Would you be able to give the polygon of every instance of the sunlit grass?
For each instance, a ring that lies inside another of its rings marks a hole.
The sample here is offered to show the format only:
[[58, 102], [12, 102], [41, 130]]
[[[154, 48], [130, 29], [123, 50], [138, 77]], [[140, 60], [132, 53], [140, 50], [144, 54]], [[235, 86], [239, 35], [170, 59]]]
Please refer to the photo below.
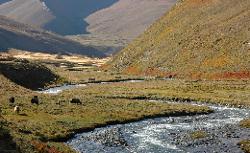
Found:
[[[0, 106], [2, 111], [2, 115], [8, 123], [9, 131], [16, 143], [26, 152], [33, 152], [34, 150], [71, 150], [61, 142], [66, 140], [72, 136], [75, 132], [86, 131], [90, 130], [96, 127], [103, 126], [110, 124], [124, 123], [152, 117], [169, 116], [189, 115], [212, 112], [208, 107], [201, 107], [184, 104], [165, 103], [154, 101], [149, 101], [149, 99], [160, 99], [164, 101], [184, 101], [188, 102], [193, 101], [209, 102], [218, 104], [249, 107], [249, 92], [250, 88], [249, 81], [196, 81], [174, 80], [147, 80], [143, 82], [129, 83], [124, 82], [107, 84], [92, 84], [86, 87], [79, 88], [65, 91], [57, 95], [53, 95], [39, 94], [35, 92], [16, 85], [1, 75], [0, 76]], [[89, 80], [88, 78], [94, 77], [98, 80], [108, 80], [117, 79], [117, 75], [121, 79], [125, 79], [132, 76], [123, 76], [119, 74], [115, 74], [108, 72], [101, 72], [95, 69], [73, 72], [60, 68], [54, 68], [53, 69], [67, 81], [76, 83]], [[31, 104], [30, 100], [34, 95], [38, 95], [40, 103], [38, 106]], [[69, 104], [72, 98], [77, 98], [81, 100], [82, 105]], [[18, 104], [22, 110], [19, 115], [13, 112], [13, 107]], [[12, 96], [16, 97], [16, 103], [11, 106], [7, 100]]]

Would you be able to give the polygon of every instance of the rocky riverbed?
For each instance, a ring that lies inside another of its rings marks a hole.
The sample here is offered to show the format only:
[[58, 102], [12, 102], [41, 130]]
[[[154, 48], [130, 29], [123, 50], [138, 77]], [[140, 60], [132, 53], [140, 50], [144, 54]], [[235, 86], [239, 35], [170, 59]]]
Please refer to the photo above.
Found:
[[[222, 106], [209, 105], [215, 112], [207, 115], [175, 117], [167, 117], [143, 120], [144, 121], [121, 125], [109, 126], [105, 128], [98, 128], [91, 132], [78, 134], [66, 143], [77, 151], [83, 153], [157, 153], [184, 153], [188, 152], [193, 153], [220, 153], [224, 152], [233, 153], [241, 153], [242, 151], [237, 144], [241, 139], [250, 139], [250, 129], [242, 128], [237, 125], [241, 120], [250, 116], [250, 109], [231, 108]], [[195, 132], [199, 134], [199, 130], [203, 135], [197, 137], [193, 136]]]

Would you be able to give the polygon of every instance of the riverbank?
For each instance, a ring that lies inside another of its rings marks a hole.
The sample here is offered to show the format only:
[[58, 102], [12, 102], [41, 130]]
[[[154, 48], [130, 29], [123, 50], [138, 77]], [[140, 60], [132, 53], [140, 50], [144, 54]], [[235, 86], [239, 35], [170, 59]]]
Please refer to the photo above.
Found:
[[[242, 139], [246, 139], [250, 137], [249, 133], [250, 133], [249, 129], [239, 126], [238, 123], [243, 119], [250, 116], [250, 109], [231, 108], [229, 107], [205, 104], [215, 111], [214, 113], [203, 115], [192, 116], [172, 117], [164, 118], [166, 117], [145, 120], [127, 124], [110, 126], [103, 128], [99, 128], [92, 131], [78, 134], [72, 139], [67, 142], [67, 143], [79, 152], [107, 152], [111, 153], [120, 152], [126, 153], [133, 152], [139, 153], [148, 152], [157, 152], [162, 153], [169, 152], [174, 153], [197, 152], [206, 152], [210, 153], [215, 152], [242, 153], [242, 151], [238, 145]], [[166, 101], [165, 101], [165, 103], [171, 103]]]
[[115, 84], [89, 87], [86, 91], [90, 93], [98, 93], [97, 96], [109, 98], [142, 99], [158, 99], [178, 101], [194, 101], [210, 103], [236, 107], [250, 107], [250, 80], [239, 80], [235, 79], [229, 80], [184, 80], [171, 78], [161, 78], [133, 76], [129, 76], [116, 73], [108, 71], [101, 71], [98, 68], [86, 69], [78, 71], [71, 71], [67, 70], [68, 68], [57, 67], [52, 65], [48, 65], [53, 71], [60, 76], [64, 77], [66, 81], [76, 84], [80, 84], [85, 82], [89, 82], [89, 79], [95, 79], [94, 83], [95, 82], [111, 81], [111, 82], [115, 81], [131, 79], [144, 79], [144, 81], [136, 83], [131, 84], [124, 82], [117, 83]]
[[[169, 116], [190, 115], [211, 113], [211, 110], [207, 107], [199, 107], [186, 104], [185, 105], [179, 104], [167, 104], [155, 102], [119, 99], [99, 98], [96, 96], [100, 93], [90, 94], [85, 91], [86, 87], [63, 92], [57, 95], [43, 94], [38, 93], [25, 89], [10, 82], [1, 75], [1, 80], [4, 87], [0, 89], [1, 96], [0, 98], [2, 115], [7, 122], [7, 126], [9, 130], [10, 134], [14, 141], [22, 152], [47, 151], [55, 150], [59, 152], [69, 152], [73, 151], [61, 142], [68, 139], [76, 133], [91, 130], [97, 127], [121, 123], [126, 123], [143, 119], [164, 116]], [[39, 99], [39, 105], [32, 105], [30, 101], [34, 95], [37, 95]], [[80, 105], [69, 103], [72, 98], [77, 98], [83, 103]], [[13, 113], [13, 106], [18, 105], [21, 109], [19, 114]], [[17, 100], [14, 104], [10, 104], [7, 99], [12, 96]], [[75, 90], [80, 90], [81, 92], [75, 92]]]
[[[72, 71], [67, 68], [63, 68], [45, 64], [51, 68], [54, 72], [68, 82], [79, 83], [92, 81], [91, 85], [83, 86], [68, 89], [56, 94], [44, 94], [29, 90], [15, 84], [0, 74], [0, 96], [2, 115], [7, 122], [7, 126], [11, 136], [22, 152], [33, 152], [37, 151], [44, 152], [75, 152], [61, 141], [67, 140], [77, 133], [91, 131], [98, 127], [131, 122], [151, 118], [167, 116], [177, 116], [201, 114], [207, 114], [213, 112], [206, 106], [195, 106], [190, 104], [191, 101], [197, 101], [239, 107], [249, 107], [250, 91], [249, 81], [238, 80], [228, 81], [197, 81], [175, 80], [171, 79], [165, 80], [157, 80], [151, 79], [143, 81], [134, 82], [119, 82], [135, 77], [131, 76], [122, 76], [119, 74], [99, 71], [96, 67], [91, 69], [86, 69], [79, 71]], [[173, 104], [158, 102], [153, 102], [149, 99], [159, 99], [180, 102], [186, 101], [188, 103]], [[39, 105], [32, 105], [31, 100], [34, 96], [38, 96], [39, 100]], [[13, 107], [18, 104], [21, 109], [19, 114], [13, 113]], [[79, 105], [69, 103], [73, 98], [80, 99]], [[9, 97], [15, 97], [16, 101], [13, 105], [9, 103]], [[104, 80], [110, 83], [102, 83]], [[110, 80], [116, 80], [112, 83]]]
[[[125, 83], [117, 83], [111, 85], [107, 84], [100, 86], [92, 86], [84, 90], [89, 94], [94, 93], [99, 93], [98, 95], [99, 97], [112, 98], [137, 99], [150, 99], [178, 101], [184, 101], [188, 102], [195, 101], [222, 105], [242, 108], [245, 107], [250, 108], [250, 101], [249, 103], [250, 96], [250, 81], [246, 80], [229, 80], [207, 81], [169, 80], [151, 80], [147, 81], [139, 82], [133, 84]], [[76, 90], [73, 92], [81, 92]]]

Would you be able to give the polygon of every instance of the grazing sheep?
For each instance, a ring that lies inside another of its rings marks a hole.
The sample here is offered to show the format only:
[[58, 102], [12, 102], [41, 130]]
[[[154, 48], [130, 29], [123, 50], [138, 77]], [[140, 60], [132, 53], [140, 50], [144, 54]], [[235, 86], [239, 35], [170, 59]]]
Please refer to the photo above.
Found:
[[20, 110], [20, 107], [19, 106], [15, 106], [14, 108], [14, 112], [17, 114], [19, 114]]
[[16, 98], [12, 97], [10, 98], [9, 99], [9, 103], [11, 104], [15, 103], [15, 99]]
[[77, 98], [73, 98], [70, 102], [70, 103], [80, 105], [82, 104], [81, 100]]
[[31, 100], [32, 105], [33, 104], [37, 104], [38, 106], [39, 102], [38, 96], [34, 96]]

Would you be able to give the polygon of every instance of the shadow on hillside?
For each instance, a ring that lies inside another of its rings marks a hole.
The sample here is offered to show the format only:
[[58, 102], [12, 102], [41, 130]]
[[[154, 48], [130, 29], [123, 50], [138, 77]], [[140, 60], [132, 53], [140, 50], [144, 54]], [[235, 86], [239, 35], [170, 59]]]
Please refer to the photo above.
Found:
[[26, 60], [20, 60], [16, 59], [16, 60], [5, 62], [0, 62], [0, 73], [1, 73], [7, 78], [13, 82], [24, 87], [29, 89], [36, 90], [40, 88], [42, 88], [49, 84], [53, 84], [59, 77], [46, 67], [42, 65], [30, 62]]
[[89, 24], [83, 20], [91, 14], [97, 11], [110, 6], [119, 0], [52, 0], [54, 1], [48, 0], [44, 0], [47, 6], [50, 10], [56, 17], [55, 19], [46, 25], [45, 24], [45, 29], [55, 32], [62, 35], [88, 34], [87, 33], [86, 29]]
[[4, 125], [5, 123], [5, 122], [0, 116], [0, 152], [3, 153], [16, 153], [20, 152], [16, 150], [18, 150], [16, 144], [13, 140], [13, 139], [9, 133], [9, 132]]
[[[69, 50], [70, 53], [83, 54], [87, 56], [94, 57], [102, 57], [105, 55], [102, 53], [97, 49], [93, 47], [89, 46], [85, 46], [77, 42], [76, 42], [62, 38], [56, 37], [47, 33], [41, 34], [35, 37], [33, 36], [31, 35], [34, 33], [29, 33], [29, 35], [24, 34], [20, 33], [16, 33], [8, 30], [2, 29], [0, 27], [0, 52], [2, 51], [6, 51], [11, 48], [35, 52], [56, 53], [58, 53], [67, 54]], [[40, 37], [38, 38], [40, 39], [36, 38], [36, 37]]]

